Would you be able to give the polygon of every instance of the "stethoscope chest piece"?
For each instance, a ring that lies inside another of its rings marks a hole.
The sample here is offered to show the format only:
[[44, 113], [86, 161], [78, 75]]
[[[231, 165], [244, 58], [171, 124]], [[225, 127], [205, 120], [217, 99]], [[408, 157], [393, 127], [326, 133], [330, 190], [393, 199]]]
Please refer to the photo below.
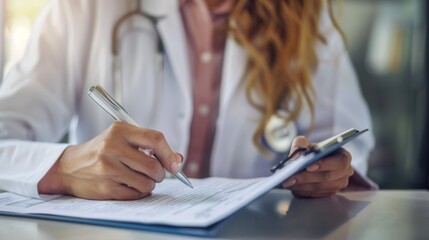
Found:
[[272, 115], [268, 121], [265, 127], [264, 132], [264, 141], [268, 148], [273, 151], [279, 153], [283, 153], [287, 152], [290, 148], [292, 144], [293, 139], [297, 136], [297, 128], [293, 122], [285, 123], [284, 117], [287, 113], [285, 111], [279, 110], [277, 113]]

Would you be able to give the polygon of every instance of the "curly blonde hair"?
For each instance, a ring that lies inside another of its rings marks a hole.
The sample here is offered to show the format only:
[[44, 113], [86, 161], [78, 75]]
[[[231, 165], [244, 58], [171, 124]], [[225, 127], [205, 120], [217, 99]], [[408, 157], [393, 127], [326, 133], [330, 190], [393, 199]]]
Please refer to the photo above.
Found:
[[304, 106], [307, 105], [312, 114], [311, 125], [314, 126], [314, 105], [313, 101], [314, 91], [312, 83], [312, 76], [318, 64], [315, 47], [317, 41], [326, 42], [319, 30], [319, 21], [322, 9], [326, 3], [335, 27], [339, 30], [338, 24], [333, 17], [332, 10], [332, 1], [310, 0], [236, 0], [230, 16], [229, 31], [236, 40], [246, 51], [248, 55], [245, 78], [246, 90], [246, 95], [250, 104], [263, 114], [253, 135], [253, 142], [262, 153], [268, 153], [260, 141], [265, 126], [271, 116], [276, 113], [279, 108], [286, 110], [289, 115], [283, 120], [290, 123], [298, 118]]

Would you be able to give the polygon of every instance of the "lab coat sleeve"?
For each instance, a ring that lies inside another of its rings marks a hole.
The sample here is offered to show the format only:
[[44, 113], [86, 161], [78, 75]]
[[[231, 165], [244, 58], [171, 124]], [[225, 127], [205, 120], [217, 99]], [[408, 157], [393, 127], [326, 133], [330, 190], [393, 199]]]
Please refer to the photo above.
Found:
[[8, 191], [32, 197], [40, 197], [37, 190], [37, 184], [63, 152], [67, 145], [57, 143], [66, 132], [76, 107], [76, 83], [68, 70], [71, 63], [69, 61], [72, 29], [71, 12], [73, 7], [69, 5], [71, 1], [56, 0], [49, 2], [40, 15], [33, 28], [24, 56], [20, 62], [11, 69], [0, 88], [0, 190]]
[[[365, 176], [367, 172], [369, 155], [374, 146], [374, 138], [372, 132], [372, 127], [369, 109], [361, 91], [357, 77], [348, 55], [342, 38], [338, 31], [334, 28], [326, 10], [322, 15], [321, 33], [326, 38], [326, 43], [318, 43], [317, 52], [319, 63], [318, 68], [314, 76], [315, 102], [314, 127], [309, 136], [311, 142], [317, 142], [342, 132], [350, 128], [361, 130], [368, 128], [370, 131], [347, 144], [343, 147], [350, 152], [352, 156], [352, 166], [360, 175]], [[306, 129], [311, 125], [308, 119], [311, 119], [310, 114], [303, 116], [306, 120], [300, 121], [306, 123], [301, 125], [302, 132], [305, 133]]]

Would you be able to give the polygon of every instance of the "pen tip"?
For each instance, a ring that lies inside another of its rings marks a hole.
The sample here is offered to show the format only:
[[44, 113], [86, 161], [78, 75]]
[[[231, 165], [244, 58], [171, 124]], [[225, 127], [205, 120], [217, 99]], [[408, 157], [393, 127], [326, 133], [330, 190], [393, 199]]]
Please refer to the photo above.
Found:
[[193, 189], [194, 188], [192, 184], [188, 179], [186, 182], [186, 184], [187, 186]]
[[182, 171], [181, 171], [175, 175], [180, 181], [186, 185], [191, 188], [194, 188], [192, 184], [187, 177], [186, 177]]

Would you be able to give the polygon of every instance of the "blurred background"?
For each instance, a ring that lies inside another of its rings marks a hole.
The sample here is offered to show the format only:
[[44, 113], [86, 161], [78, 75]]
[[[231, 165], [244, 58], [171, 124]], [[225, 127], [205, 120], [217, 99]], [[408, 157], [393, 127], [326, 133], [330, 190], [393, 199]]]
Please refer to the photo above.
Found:
[[376, 137], [376, 147], [370, 158], [369, 176], [383, 188], [387, 189], [398, 188], [428, 188], [427, 159], [427, 120], [428, 87], [426, 77], [427, 27], [426, 0], [345, 0], [342, 5], [337, 8], [336, 12], [348, 40], [350, 54], [360, 81], [363, 93], [368, 102], [373, 118], [373, 131]]
[[[428, 18], [426, 13], [427, 9], [426, 0], [345, 0], [336, 6], [336, 13], [339, 21], [347, 37], [350, 54], [358, 75], [363, 93], [368, 102], [373, 118], [373, 131], [376, 137], [376, 147], [370, 158], [369, 176], [384, 189], [429, 188], [428, 173], [428, 139], [427, 118], [428, 92], [427, 72], [426, 68], [428, 52], [426, 35]], [[47, 1], [43, 0], [0, 0], [0, 73], [0, 79], [22, 55], [33, 23], [35, 19]]]

